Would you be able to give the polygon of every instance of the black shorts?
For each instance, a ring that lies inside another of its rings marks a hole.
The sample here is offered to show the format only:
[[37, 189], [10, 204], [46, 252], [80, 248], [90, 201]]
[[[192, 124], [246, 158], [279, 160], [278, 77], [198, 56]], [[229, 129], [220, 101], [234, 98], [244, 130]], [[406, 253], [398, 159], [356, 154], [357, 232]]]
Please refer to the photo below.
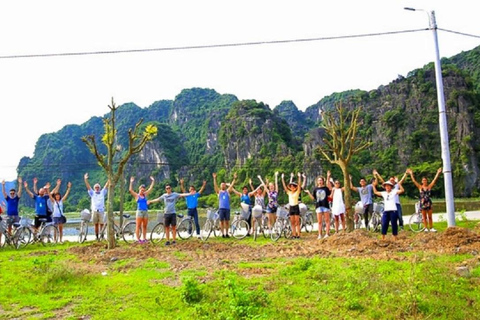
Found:
[[220, 208], [218, 211], [219, 216], [219, 220], [222, 221], [229, 221], [230, 219], [230, 209]]
[[176, 215], [175, 213], [173, 214], [165, 214], [164, 217], [164, 223], [165, 227], [176, 226]]
[[45, 223], [52, 222], [52, 218], [48, 216], [40, 216], [36, 215], [34, 219], [34, 227], [38, 229], [42, 223], [43, 222], [39, 220], [41, 219], [46, 219]]
[[300, 212], [299, 205], [293, 205], [295, 206], [290, 205], [289, 210], [289, 214], [292, 216], [296, 215], [300, 215]]

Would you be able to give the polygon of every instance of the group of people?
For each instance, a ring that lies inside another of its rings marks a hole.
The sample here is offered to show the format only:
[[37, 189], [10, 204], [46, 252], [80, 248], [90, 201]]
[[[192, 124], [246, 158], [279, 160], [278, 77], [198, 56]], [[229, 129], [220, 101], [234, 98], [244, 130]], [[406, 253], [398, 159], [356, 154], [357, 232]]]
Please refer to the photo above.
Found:
[[[425, 231], [436, 232], [433, 227], [431, 191], [443, 169], [439, 168], [434, 179], [429, 183], [426, 177], [422, 178], [421, 183], [416, 182], [412, 169], [407, 169], [400, 181], [394, 176], [385, 181], [375, 169], [370, 185], [365, 178], [361, 178], [358, 187], [353, 186], [350, 176], [351, 190], [359, 193], [362, 206], [365, 225], [368, 230], [373, 211], [374, 194], [384, 199], [384, 209], [382, 220], [382, 236], [384, 240], [391, 223], [394, 240], [398, 234], [398, 227], [403, 228], [403, 215], [399, 197], [404, 191], [403, 184], [408, 174], [419, 191], [422, 215]], [[290, 220], [292, 227], [292, 238], [297, 239], [301, 236], [300, 214], [301, 192], [304, 191], [314, 201], [318, 224], [318, 240], [330, 237], [330, 214], [334, 215], [335, 232], [339, 231], [340, 223], [345, 230], [345, 220], [346, 208], [343, 197], [344, 188], [339, 181], [331, 179], [331, 174], [328, 170], [327, 177], [321, 176], [317, 178], [315, 186], [311, 193], [306, 187], [306, 175], [298, 173], [296, 183], [292, 172], [289, 182], [285, 184], [285, 174], [281, 175], [282, 186], [288, 197], [288, 206]], [[137, 192], [132, 188], [136, 177], [130, 177], [129, 191], [137, 203], [135, 232], [138, 243], [147, 243], [148, 208], [149, 204], [164, 201], [164, 221], [167, 245], [176, 244], [176, 202], [181, 198], [186, 198], [187, 214], [193, 218], [197, 237], [201, 234], [198, 216], [198, 199], [206, 186], [205, 180], [198, 192], [192, 184], [186, 193], [183, 179], [180, 180], [181, 193], [174, 192], [168, 183], [165, 187], [165, 193], [151, 200], [147, 200], [154, 187], [155, 179], [150, 176], [150, 186], [140, 185]], [[278, 179], [279, 173], [275, 172], [273, 181], [264, 180], [258, 175], [260, 184], [255, 188], [249, 178], [250, 189], [244, 185], [241, 193], [234, 188], [238, 174], [233, 174], [233, 179], [229, 184], [225, 182], [217, 183], [217, 173], [212, 173], [214, 190], [218, 197], [218, 212], [222, 237], [229, 238], [230, 206], [230, 193], [239, 196], [242, 207], [248, 211], [249, 235], [255, 227], [255, 219], [252, 219], [252, 211], [256, 215], [265, 213], [268, 218], [268, 227], [270, 231], [275, 221], [279, 197]], [[18, 177], [18, 191], [12, 188], [7, 195], [5, 188], [5, 181], [1, 181], [7, 216], [8, 231], [11, 232], [12, 225], [19, 222], [18, 205], [22, 192], [22, 184], [28, 194], [35, 202], [35, 219], [34, 226], [37, 230], [43, 221], [54, 222], [59, 228], [59, 241], [62, 242], [64, 222], [63, 205], [71, 190], [71, 183], [67, 183], [67, 189], [63, 197], [59, 190], [62, 182], [59, 178], [54, 189], [50, 191], [50, 182], [37, 190], [38, 178], [33, 178], [33, 193], [29, 188], [28, 183]], [[108, 180], [103, 188], [97, 183], [91, 188], [87, 172], [83, 177], [91, 202], [92, 219], [97, 240], [100, 240], [100, 231], [103, 227], [105, 219], [105, 199], [109, 182]], [[377, 190], [379, 181], [385, 191]], [[322, 226], [325, 222], [325, 234]]]
[[18, 186], [18, 191], [12, 188], [7, 195], [4, 179], [2, 182], [2, 192], [6, 202], [6, 211], [7, 215], [6, 220], [8, 232], [12, 232], [12, 226], [16, 223], [20, 223], [19, 208], [19, 201], [22, 194], [22, 184], [29, 197], [35, 201], [35, 215], [33, 228], [36, 233], [43, 222], [54, 222], [58, 227], [59, 232], [58, 236], [58, 240], [61, 244], [63, 241], [63, 224], [67, 221], [63, 213], [63, 202], [69, 195], [71, 188], [71, 182], [68, 183], [66, 193], [63, 195], [59, 192], [61, 184], [61, 179], [58, 179], [55, 187], [50, 192], [50, 183], [48, 182], [41, 188], [37, 188], [38, 181], [37, 177], [33, 179], [33, 191], [30, 190], [27, 181], [23, 181], [21, 177], [17, 178]]

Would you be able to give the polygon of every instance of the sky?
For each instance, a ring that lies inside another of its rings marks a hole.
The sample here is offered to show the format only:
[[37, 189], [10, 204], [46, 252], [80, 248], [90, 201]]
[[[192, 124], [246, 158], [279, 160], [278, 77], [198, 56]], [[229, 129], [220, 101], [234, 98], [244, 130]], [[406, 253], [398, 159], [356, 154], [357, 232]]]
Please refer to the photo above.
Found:
[[[480, 0], [362, 0], [311, 1], [255, 0], [230, 1], [224, 0], [127, 1], [55, 0], [2, 0], [0, 4], [0, 128], [3, 138], [0, 154], [0, 180], [16, 180], [16, 169], [21, 158], [33, 156], [36, 141], [42, 134], [55, 132], [69, 124], [82, 124], [92, 117], [106, 115], [112, 96], [118, 105], [132, 102], [144, 108], [159, 100], [173, 100], [183, 89], [192, 87], [211, 88], [222, 94], [234, 94], [240, 99], [254, 99], [268, 104], [272, 109], [284, 100], [292, 100], [302, 111], [332, 93], [353, 89], [372, 90], [435, 60], [432, 30], [370, 37], [183, 50], [164, 50], [130, 53], [13, 58], [17, 56], [169, 48], [331, 37], [423, 29], [429, 26], [427, 11], [434, 10], [439, 28], [471, 34], [480, 35]], [[480, 45], [480, 39], [438, 31], [440, 56], [449, 57]], [[403, 7], [412, 7], [426, 11], [405, 11]]]

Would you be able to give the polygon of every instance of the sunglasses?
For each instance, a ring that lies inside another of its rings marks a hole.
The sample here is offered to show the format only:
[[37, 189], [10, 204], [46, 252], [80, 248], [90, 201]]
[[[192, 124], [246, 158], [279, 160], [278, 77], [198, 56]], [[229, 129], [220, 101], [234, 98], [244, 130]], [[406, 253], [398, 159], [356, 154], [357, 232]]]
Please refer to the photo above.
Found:
[[170, 187], [166, 187], [167, 190], [172, 188]]

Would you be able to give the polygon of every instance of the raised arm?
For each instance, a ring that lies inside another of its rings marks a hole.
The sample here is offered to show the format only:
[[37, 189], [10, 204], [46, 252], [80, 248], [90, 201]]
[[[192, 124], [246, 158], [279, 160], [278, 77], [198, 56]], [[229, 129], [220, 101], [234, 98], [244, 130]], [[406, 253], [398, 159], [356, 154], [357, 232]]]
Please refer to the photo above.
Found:
[[217, 183], [217, 175], [216, 173], [212, 173], [213, 179], [214, 189], [217, 194], [219, 193], [219, 189]]
[[26, 181], [25, 180], [24, 185], [25, 189], [28, 195], [32, 198], [33, 198], [34, 194], [29, 190], [28, 186], [28, 182]]
[[374, 178], [378, 178], [379, 181], [383, 184], [385, 182], [383, 178], [380, 175], [376, 169], [375, 170], [374, 168], [373, 173]]
[[[381, 192], [377, 191], [376, 187], [377, 185], [377, 181], [375, 178], [374, 181], [372, 183], [373, 193], [378, 196], [382, 197], [382, 196]], [[402, 188], [403, 190], [403, 187]]]
[[397, 194], [403, 194], [404, 193], [404, 189], [402, 185], [403, 184], [398, 183], [400, 184], [398, 184], [399, 188], [397, 192]]
[[265, 196], [267, 192], [267, 186], [262, 179], [260, 175], [257, 176], [261, 183], [260, 187], [261, 186], [263, 186], [263, 196]]
[[206, 180], [204, 180], [202, 186], [198, 192], [199, 193], [201, 194], [205, 189], [207, 183]]
[[182, 193], [185, 193], [184, 180], [182, 177], [180, 180], [180, 188]]
[[[305, 189], [307, 181], [306, 176], [303, 172], [301, 175], [303, 179], [302, 181], [303, 181], [302, 185], [301, 186], [302, 189]], [[300, 186], [300, 183], [299, 184]]]
[[297, 173], [298, 179], [298, 193], [300, 193], [302, 189], [302, 175], [299, 171], [299, 173]]
[[422, 188], [420, 184], [415, 180], [413, 172], [409, 167], [406, 172], [410, 175], [412, 181], [418, 189], [421, 189]]
[[56, 186], [49, 192], [52, 194], [58, 193], [60, 189], [61, 183], [61, 179], [57, 179], [56, 184]]
[[5, 185], [6, 181], [5, 183], [5, 180], [2, 180], [2, 192], [5, 199], [7, 199], [7, 195], [8, 196], [6, 192]]
[[35, 176], [33, 179], [33, 193], [38, 194], [38, 190], [37, 186], [38, 180]]
[[278, 188], [278, 176], [279, 172], [277, 170], [275, 173], [275, 190], [278, 194], [279, 189]]
[[153, 176], [150, 176], [150, 178], [151, 182], [149, 187], [145, 192], [146, 196], [147, 195], [152, 191], [154, 186], [155, 180]]
[[108, 179], [105, 184], [103, 189], [104, 189], [108, 188], [110, 181], [109, 179]]
[[352, 176], [350, 175], [349, 174], [350, 185], [350, 189], [356, 192], [358, 192], [358, 188], [353, 186], [352, 180]]
[[18, 177], [17, 181], [18, 183], [18, 189], [17, 193], [18, 197], [21, 197], [22, 193], [22, 187], [23, 181], [21, 177]]
[[241, 197], [242, 195], [242, 193], [238, 191], [234, 188], [232, 188], [232, 192], [237, 195]]
[[237, 174], [235, 171], [233, 179], [228, 189], [226, 190], [229, 192], [231, 192], [234, 186], [235, 182], [237, 178]]
[[253, 185], [252, 179], [250, 177], [249, 180], [249, 185], [251, 189], [251, 191], [255, 191], [255, 189]]
[[133, 183], [135, 179], [133, 176], [130, 179], [129, 187], [129, 191], [132, 196], [136, 199], [138, 198], [138, 194], [134, 191], [133, 187]]
[[442, 172], [442, 168], [439, 168], [437, 171], [436, 175], [432, 182], [429, 184], [428, 188], [431, 189], [432, 189], [439, 177]]
[[305, 190], [305, 191], [310, 198], [315, 201], [315, 199], [313, 195], [311, 194], [310, 190], [306, 189]]
[[87, 190], [88, 191], [92, 189], [88, 181], [88, 173], [85, 173], [84, 178], [84, 180]]
[[400, 180], [400, 181], [397, 182], [400, 184], [402, 184], [405, 180], [407, 176], [407, 172], [405, 170], [405, 172]]
[[330, 182], [331, 176], [331, 171], [327, 171], [327, 176], [326, 185], [329, 190], [332, 191], [332, 186]]
[[63, 195], [62, 200], [63, 201], [65, 201], [69, 195], [70, 194], [71, 186], [72, 186], [71, 182], [68, 182], [67, 185], [67, 189], [65, 194]]
[[284, 180], [284, 175], [282, 172], [281, 178], [283, 187], [286, 193], [287, 191], [288, 193], [288, 190]]

